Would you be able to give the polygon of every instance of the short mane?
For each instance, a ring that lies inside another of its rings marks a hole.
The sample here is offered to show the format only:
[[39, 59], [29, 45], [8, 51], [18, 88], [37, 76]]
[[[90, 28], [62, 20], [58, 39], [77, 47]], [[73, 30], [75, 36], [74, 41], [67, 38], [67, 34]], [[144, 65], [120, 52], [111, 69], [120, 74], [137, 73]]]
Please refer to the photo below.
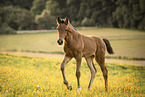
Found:
[[75, 32], [79, 33], [78, 32], [77, 29], [74, 27], [69, 23], [68, 26], [68, 30]]

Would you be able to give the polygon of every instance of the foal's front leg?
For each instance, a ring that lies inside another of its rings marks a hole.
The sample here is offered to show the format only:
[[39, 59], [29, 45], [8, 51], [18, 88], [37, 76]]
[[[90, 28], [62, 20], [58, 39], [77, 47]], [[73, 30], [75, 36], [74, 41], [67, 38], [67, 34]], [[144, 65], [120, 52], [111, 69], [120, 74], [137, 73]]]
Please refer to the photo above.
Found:
[[80, 70], [82, 57], [78, 56], [76, 59], [77, 66], [76, 67], [76, 74], [78, 86], [78, 92], [79, 92], [81, 88], [80, 85], [80, 74], [81, 76]]
[[72, 58], [69, 57], [65, 55], [65, 56], [62, 63], [61, 64], [61, 70], [63, 77], [63, 82], [67, 87], [68, 90], [72, 90], [72, 87], [69, 85], [67, 80], [66, 79], [65, 73], [64, 70], [65, 64], [67, 64]]

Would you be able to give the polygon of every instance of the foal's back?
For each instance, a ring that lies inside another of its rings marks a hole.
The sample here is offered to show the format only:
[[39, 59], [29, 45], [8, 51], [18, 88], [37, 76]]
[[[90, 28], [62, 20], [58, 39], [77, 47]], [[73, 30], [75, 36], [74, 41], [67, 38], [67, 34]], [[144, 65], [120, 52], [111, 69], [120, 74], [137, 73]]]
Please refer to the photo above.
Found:
[[84, 47], [83, 52], [85, 57], [89, 57], [90, 56], [95, 55], [95, 53], [96, 53], [98, 49], [105, 49], [105, 45], [102, 39], [96, 36], [88, 36], [80, 34], [82, 35], [82, 39], [84, 44]]

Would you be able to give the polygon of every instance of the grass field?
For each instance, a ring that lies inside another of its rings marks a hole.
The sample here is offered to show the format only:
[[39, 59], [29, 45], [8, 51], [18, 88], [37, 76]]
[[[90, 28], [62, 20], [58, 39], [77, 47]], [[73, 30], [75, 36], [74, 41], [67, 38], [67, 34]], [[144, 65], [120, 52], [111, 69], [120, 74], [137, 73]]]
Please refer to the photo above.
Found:
[[95, 78], [93, 85], [90, 91], [86, 90], [89, 82], [90, 76], [90, 72], [87, 66], [85, 61], [83, 59], [81, 70], [81, 87], [82, 89], [80, 93], [77, 92], [77, 83], [75, 75], [75, 67], [76, 69], [75, 61], [73, 60], [67, 65], [66, 66], [66, 75], [70, 85], [72, 85], [73, 89], [72, 91], [68, 91], [63, 83], [62, 76], [60, 70], [60, 65], [59, 65], [62, 60], [62, 58], [30, 57], [24, 56], [20, 56], [4, 54], [0, 54], [0, 97], [15, 97], [19, 96], [24, 97], [145, 97], [145, 67], [143, 66], [130, 65], [117, 63], [106, 63], [106, 65], [109, 71], [109, 92], [106, 93], [104, 87], [104, 82], [102, 74], [98, 65], [95, 62], [95, 65], [98, 71]]
[[[92, 28], [90, 29], [79, 29], [80, 32], [86, 35], [95, 35], [100, 37], [109, 39], [115, 52], [114, 56], [123, 56], [130, 57], [145, 58], [145, 33], [144, 31], [132, 30], [121, 29], [109, 28]], [[0, 35], [0, 51], [3, 52], [8, 51], [27, 52], [33, 52], [46, 53], [50, 53], [63, 54], [63, 51], [61, 46], [60, 48], [56, 42], [58, 38], [57, 33], [58, 32], [48, 32], [50, 33], [45, 33], [29, 34], [25, 34], [7, 35]], [[108, 53], [107, 56], [109, 56]]]
[[[17, 96], [24, 97], [145, 97], [145, 66], [141, 65], [116, 63], [106, 63], [106, 67], [108, 68], [109, 74], [109, 92], [106, 93], [104, 87], [104, 82], [102, 74], [100, 69], [96, 62], [95, 63], [98, 72], [97, 73], [92, 87], [89, 92], [87, 89], [89, 82], [90, 76], [90, 72], [84, 60], [82, 61], [81, 72], [81, 87], [82, 89], [80, 93], [77, 92], [77, 83], [75, 74], [76, 64], [75, 60], [70, 61], [66, 66], [66, 76], [69, 82], [73, 89], [72, 91], [68, 91], [63, 83], [63, 81], [60, 69], [60, 64], [63, 58], [45, 57], [32, 57], [15, 55], [5, 54], [1, 53], [4, 52], [11, 51], [22, 52], [45, 53], [63, 54], [62, 46], [60, 48], [56, 42], [58, 37], [56, 32], [51, 32], [47, 33], [42, 33], [7, 35], [0, 35], [0, 97], [19, 97]], [[139, 58], [145, 60], [145, 31], [129, 30], [124, 29], [104, 28], [92, 28], [90, 29], [79, 29], [80, 32], [86, 35], [95, 35], [100, 37], [109, 39], [115, 52], [115, 53], [112, 57], [118, 56], [118, 58], [123, 57], [126, 59]], [[109, 56], [108, 54], [105, 55]]]

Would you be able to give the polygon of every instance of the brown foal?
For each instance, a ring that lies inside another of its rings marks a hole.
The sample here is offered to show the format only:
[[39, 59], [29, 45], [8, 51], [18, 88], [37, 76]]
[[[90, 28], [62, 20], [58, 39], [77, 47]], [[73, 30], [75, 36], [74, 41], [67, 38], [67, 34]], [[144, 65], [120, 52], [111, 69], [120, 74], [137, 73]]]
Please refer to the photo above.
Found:
[[80, 74], [81, 76], [80, 70], [82, 58], [83, 57], [86, 59], [88, 67], [89, 67], [91, 74], [91, 76], [88, 88], [89, 89], [91, 88], [93, 81], [95, 77], [95, 75], [97, 71], [95, 67], [93, 61], [94, 56], [95, 58], [95, 59], [99, 65], [102, 71], [105, 82], [105, 89], [107, 92], [108, 88], [108, 73], [107, 69], [105, 65], [105, 57], [106, 47], [109, 54], [113, 54], [114, 53], [112, 48], [108, 40], [106, 39], [102, 39], [98, 37], [94, 36], [87, 36], [80, 33], [71, 25], [68, 19], [69, 18], [62, 19], [59, 17], [57, 17], [57, 21], [58, 27], [57, 25], [57, 30], [59, 37], [58, 41], [56, 42], [60, 45], [62, 45], [64, 41], [64, 48], [65, 56], [61, 64], [61, 69], [63, 77], [64, 84], [67, 86], [67, 89], [72, 90], [72, 87], [69, 85], [65, 75], [65, 70], [64, 68], [67, 63], [73, 58], [77, 59], [76, 60], [76, 74], [78, 86], [78, 90], [80, 90], [81, 89], [80, 84]]

